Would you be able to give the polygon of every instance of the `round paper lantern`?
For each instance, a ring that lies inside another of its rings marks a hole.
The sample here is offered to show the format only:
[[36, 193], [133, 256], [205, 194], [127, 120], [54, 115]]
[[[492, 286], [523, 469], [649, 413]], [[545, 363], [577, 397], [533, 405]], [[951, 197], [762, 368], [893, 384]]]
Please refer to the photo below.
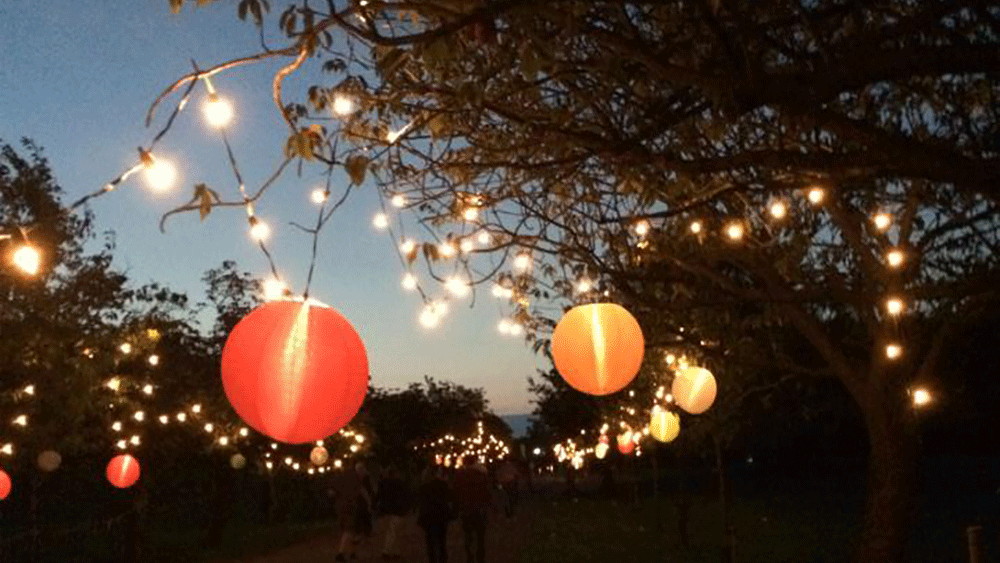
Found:
[[12, 484], [11, 480], [9, 476], [4, 470], [0, 469], [0, 501], [6, 499], [10, 492], [12, 488]]
[[566, 313], [556, 327], [551, 340], [551, 350], [556, 368], [569, 385], [582, 392], [594, 395], [606, 395], [619, 391], [630, 383], [638, 373], [644, 354], [644, 338], [638, 322], [627, 310], [618, 305], [609, 303], [579, 305]]
[[229, 336], [223, 350], [221, 371], [225, 393], [237, 413], [248, 425], [278, 441], [293, 444], [312, 442], [334, 434], [351, 420], [360, 407], [368, 388], [368, 364], [364, 345], [352, 326], [333, 309], [313, 301], [273, 301], [258, 307], [238, 323]]
[[37, 464], [40, 469], [45, 472], [54, 472], [61, 464], [61, 457], [59, 453], [52, 450], [47, 450], [38, 455]]
[[242, 469], [245, 467], [247, 461], [245, 457], [241, 453], [236, 453], [231, 456], [230, 460], [230, 464], [232, 468], [237, 470]]
[[626, 431], [618, 436], [617, 439], [618, 448], [619, 452], [625, 455], [630, 455], [634, 450], [635, 446], [635, 442], [631, 431]]
[[661, 409], [654, 409], [651, 415], [649, 426], [650, 435], [659, 442], [671, 442], [678, 436], [680, 429], [680, 417], [675, 413]]
[[108, 464], [106, 474], [108, 480], [114, 487], [123, 489], [130, 487], [139, 479], [140, 473], [140, 466], [138, 460], [129, 454], [124, 454], [114, 457]]
[[715, 399], [717, 391], [715, 378], [707, 369], [696, 367], [689, 367], [677, 372], [673, 382], [671, 391], [677, 405], [692, 414], [699, 414], [705, 412], [711, 406]]
[[595, 448], [595, 457], [598, 459], [604, 459], [609, 449], [609, 445], [606, 443], [599, 443]]
[[329, 458], [329, 454], [326, 448], [322, 446], [317, 446], [313, 448], [310, 454], [310, 459], [313, 464], [318, 466], [323, 465], [327, 462]]

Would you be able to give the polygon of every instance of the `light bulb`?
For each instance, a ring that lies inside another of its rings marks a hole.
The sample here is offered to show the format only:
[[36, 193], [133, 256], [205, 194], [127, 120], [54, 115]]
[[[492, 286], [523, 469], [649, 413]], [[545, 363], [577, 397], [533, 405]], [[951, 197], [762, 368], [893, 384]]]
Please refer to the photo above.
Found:
[[412, 239], [406, 239], [401, 243], [400, 248], [401, 252], [405, 254], [410, 254], [416, 247], [416, 242]]
[[148, 357], [148, 363], [152, 366], [156, 366], [158, 365], [160, 360], [158, 355], [154, 354]]
[[213, 431], [215, 426], [211, 423], [206, 423], [204, 426], [204, 430], [209, 433]]
[[787, 213], [787, 207], [784, 202], [780, 201], [775, 201], [770, 205], [769, 211], [772, 217], [776, 219], [781, 219], [785, 217]]
[[212, 94], [207, 102], [203, 105], [203, 113], [210, 126], [217, 128], [222, 128], [227, 126], [232, 120], [234, 113], [232, 104], [227, 100]]
[[469, 294], [469, 287], [467, 282], [458, 276], [453, 276], [447, 280], [445, 285], [447, 290], [453, 295], [457, 297], [464, 297]]
[[126, 440], [122, 439], [121, 439], [116, 444], [119, 449], [123, 450], [127, 448], [127, 444]]
[[116, 377], [109, 379], [105, 386], [112, 390], [117, 392], [120, 388], [121, 380]]
[[180, 422], [185, 422], [187, 418], [187, 417], [186, 413], [182, 412], [181, 412], [176, 415], [177, 420]]
[[229, 442], [229, 438], [225, 436], [223, 436], [218, 439], [218, 443], [222, 446], [227, 446]]
[[579, 293], [585, 293], [589, 292], [592, 288], [592, 283], [587, 279], [582, 279], [577, 282], [575, 289]]
[[886, 300], [885, 305], [887, 311], [891, 316], [896, 316], [902, 313], [904, 309], [904, 304], [902, 300], [896, 297], [892, 297]]
[[15, 266], [25, 273], [30, 275], [34, 275], [38, 273], [40, 266], [40, 254], [37, 249], [30, 245], [24, 244], [15, 251], [12, 256], [12, 261]]
[[691, 233], [695, 234], [699, 234], [702, 230], [702, 223], [696, 220], [691, 222], [689, 229], [690, 229]]
[[24, 389], [24, 393], [30, 395], [34, 395], [35, 391], [35, 389], [34, 385], [28, 384]]
[[807, 195], [808, 200], [814, 205], [822, 203], [825, 197], [825, 192], [822, 188], [814, 187], [808, 190]]
[[928, 390], [922, 388], [918, 388], [913, 391], [913, 402], [915, 406], [923, 406], [930, 403], [932, 397]]
[[642, 220], [635, 224], [634, 228], [635, 234], [641, 237], [647, 235], [650, 229], [650, 225], [648, 221]]
[[201, 405], [200, 404], [196, 404], [191, 407], [191, 411], [196, 414], [200, 413], [202, 409]]
[[28, 422], [27, 417], [26, 415], [19, 415], [13, 420], [13, 424], [18, 425], [24, 427], [26, 427]]
[[491, 234], [487, 231], [481, 231], [477, 236], [477, 240], [479, 244], [486, 245], [491, 242]]
[[509, 334], [513, 336], [520, 336], [523, 332], [523, 327], [520, 323], [512, 322], [509, 330]]
[[251, 217], [251, 223], [250, 234], [255, 240], [262, 241], [268, 237], [270, 233], [270, 227], [265, 223], [255, 217]]
[[331, 108], [335, 114], [339, 116], [347, 116], [351, 114], [355, 111], [355, 105], [354, 101], [351, 97], [341, 94], [336, 94]]
[[1, 448], [0, 449], [0, 453], [2, 453], [9, 456], [13, 454], [14, 450], [13, 448], [13, 444], [9, 443], [7, 443]]
[[130, 343], [124, 343], [119, 346], [120, 351], [124, 354], [130, 354], [132, 351], [132, 347]]
[[319, 205], [324, 203], [327, 201], [329, 194], [325, 189], [319, 188], [312, 190], [311, 197], [312, 202]]
[[140, 445], [140, 437], [137, 435], [133, 435], [129, 440], [132, 445], [136, 446]]
[[434, 328], [440, 323], [440, 317], [428, 306], [423, 309], [420, 315], [419, 320], [422, 326], [426, 328]]
[[743, 225], [737, 222], [733, 222], [727, 226], [726, 230], [726, 234], [730, 240], [735, 241], [741, 240], [744, 234], [744, 229]]
[[474, 221], [478, 218], [479, 212], [478, 208], [474, 207], [467, 207], [463, 212], [463, 218], [467, 221]]
[[456, 250], [455, 245], [449, 242], [443, 242], [438, 247], [439, 254], [444, 257], [451, 257], [456, 254]]
[[136, 411], [138, 412], [134, 413], [133, 417], [136, 421], [141, 422], [145, 420], [145, 413], [142, 411]]
[[418, 284], [417, 279], [412, 273], [407, 273], [402, 277], [401, 285], [404, 289], [408, 291], [412, 291], [416, 289]]
[[149, 155], [149, 163], [144, 165], [144, 173], [146, 180], [151, 188], [155, 191], [164, 191], [170, 188], [176, 180], [176, 170], [170, 162], [158, 159], [153, 161], [152, 155]]
[[461, 241], [460, 245], [460, 249], [463, 253], [467, 253], [471, 252], [474, 248], [474, 242], [470, 239], [466, 238]]
[[272, 279], [265, 280], [263, 284], [263, 289], [264, 299], [267, 301], [271, 301], [281, 299], [286, 294], [287, 286], [285, 283], [277, 279], [271, 278]]
[[902, 347], [897, 344], [888, 344], [885, 348], [885, 353], [887, 358], [891, 360], [899, 358], [902, 354]]
[[530, 255], [525, 253], [521, 253], [514, 258], [513, 265], [514, 269], [519, 272], [525, 272], [530, 269], [532, 264], [532, 260]]
[[498, 331], [502, 334], [510, 334], [511, 323], [508, 319], [504, 318], [498, 322], [497, 327]]
[[149, 384], [146, 384], [143, 388], [142, 390], [144, 394], [148, 395], [152, 395], [153, 393], [153, 385]]
[[385, 213], [379, 212], [374, 216], [373, 221], [373, 225], [378, 229], [384, 229], [388, 227], [389, 220]]
[[891, 225], [892, 220], [890, 215], [885, 212], [879, 212], [873, 216], [873, 222], [877, 229], [883, 232], [887, 230]]
[[158, 418], [160, 423], [164, 425], [168, 424], [170, 418], [166, 415], [160, 415]]
[[244, 427], [239, 430], [239, 435], [243, 437], [244, 437], [248, 436], [249, 432], [250, 431], [246, 428]]
[[893, 249], [886, 254], [887, 263], [891, 267], [896, 268], [902, 265], [904, 261], [905, 257], [904, 253], [898, 249]]
[[406, 205], [406, 199], [404, 195], [400, 194], [395, 194], [391, 199], [391, 203], [394, 207], [401, 208]]

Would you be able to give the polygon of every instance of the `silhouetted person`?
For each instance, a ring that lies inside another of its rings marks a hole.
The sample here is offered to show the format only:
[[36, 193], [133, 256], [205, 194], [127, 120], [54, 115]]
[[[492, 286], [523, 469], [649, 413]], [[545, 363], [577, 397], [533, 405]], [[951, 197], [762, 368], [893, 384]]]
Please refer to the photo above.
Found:
[[378, 498], [379, 512], [386, 517], [386, 532], [383, 545], [382, 556], [385, 561], [397, 560], [401, 558], [396, 545], [400, 527], [409, 507], [409, 494], [408, 485], [397, 467], [390, 467], [380, 482], [378, 492]]
[[468, 563], [485, 563], [485, 537], [488, 513], [491, 502], [491, 493], [490, 480], [485, 467], [477, 462], [476, 457], [471, 455], [464, 458], [462, 467], [456, 472], [454, 483], [455, 497], [462, 523], [465, 543], [465, 549]]
[[450, 521], [454, 516], [453, 497], [452, 492], [448, 484], [444, 479], [439, 468], [430, 466], [424, 470], [418, 496], [418, 525], [424, 530], [428, 561], [432, 563], [447, 563], [447, 532]]
[[345, 471], [338, 483], [337, 508], [339, 527], [342, 533], [336, 561], [341, 562], [356, 559], [359, 544], [372, 533], [372, 502], [373, 494], [372, 485], [366, 467], [360, 462], [355, 465], [354, 469]]
[[508, 518], [513, 518], [518, 503], [519, 495], [519, 470], [517, 465], [512, 459], [506, 459], [500, 466], [498, 473], [498, 478], [505, 497], [505, 513]]

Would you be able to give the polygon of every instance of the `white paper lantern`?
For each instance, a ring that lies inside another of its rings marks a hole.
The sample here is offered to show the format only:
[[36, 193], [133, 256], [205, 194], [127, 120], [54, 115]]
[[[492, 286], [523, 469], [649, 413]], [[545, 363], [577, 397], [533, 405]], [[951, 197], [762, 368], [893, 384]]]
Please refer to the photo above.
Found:
[[52, 472], [58, 469], [61, 464], [61, 456], [58, 452], [51, 450], [47, 450], [38, 455], [37, 461], [38, 467], [45, 472]]
[[232, 468], [237, 470], [241, 469], [245, 467], [247, 460], [241, 453], [237, 453], [232, 455], [230, 459], [230, 464]]
[[317, 446], [313, 448], [310, 454], [310, 459], [313, 464], [319, 466], [323, 465], [327, 462], [329, 458], [329, 454], [326, 448], [322, 446]]
[[715, 400], [717, 389], [715, 378], [707, 369], [696, 367], [689, 367], [677, 372], [673, 382], [671, 392], [677, 405], [691, 414], [699, 414], [708, 410]]

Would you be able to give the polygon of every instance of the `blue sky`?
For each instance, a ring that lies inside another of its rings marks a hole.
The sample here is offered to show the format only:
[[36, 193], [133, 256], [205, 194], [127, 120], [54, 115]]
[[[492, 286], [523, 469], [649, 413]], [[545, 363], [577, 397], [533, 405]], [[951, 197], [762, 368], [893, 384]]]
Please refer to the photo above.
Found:
[[[260, 50], [256, 28], [236, 18], [236, 2], [221, 2], [171, 15], [167, 0], [116, 1], [96, 0], [1, 0], [0, 5], [0, 137], [10, 143], [25, 135], [43, 146], [58, 179], [71, 201], [103, 185], [137, 161], [136, 146], [147, 145], [160, 121], [148, 130], [143, 126], [147, 106], [168, 83], [190, 70], [190, 58], [205, 66]], [[371, 227], [371, 219], [378, 206], [374, 188], [367, 186], [355, 193], [324, 230], [311, 295], [341, 311], [354, 325], [367, 346], [374, 384], [396, 388], [427, 375], [485, 389], [493, 407], [500, 415], [530, 412], [527, 377], [543, 364], [520, 339], [500, 336], [496, 329], [498, 311], [487, 291], [480, 289], [475, 308], [453, 306], [441, 326], [430, 332], [417, 324], [421, 301], [399, 287], [402, 271], [388, 235]], [[162, 213], [190, 199], [194, 183], [204, 182], [230, 200], [237, 196], [219, 136], [202, 122], [197, 96], [156, 151], [174, 162], [179, 172], [178, 184], [167, 193], [151, 193], [137, 177], [126, 182], [119, 191], [92, 202], [100, 228], [117, 232], [117, 263], [138, 283], [156, 280], [199, 299], [203, 298], [202, 273], [228, 259], [235, 259], [243, 269], [264, 275], [268, 267], [260, 251], [249, 243], [244, 212], [239, 208], [218, 210], [202, 223], [194, 213], [172, 218], [164, 235], [156, 226]], [[270, 80], [278, 61], [232, 71], [213, 80], [218, 90], [235, 103], [236, 117], [229, 134], [249, 189], [258, 187], [279, 162], [287, 131], [270, 99]], [[314, 222], [315, 211], [308, 194], [321, 182], [315, 172], [298, 177], [293, 170], [269, 190], [257, 211], [272, 227], [270, 246], [281, 274], [301, 291], [308, 267], [310, 238], [288, 225], [288, 221]], [[288, 81], [286, 97], [300, 94], [319, 75], [305, 76]]]

